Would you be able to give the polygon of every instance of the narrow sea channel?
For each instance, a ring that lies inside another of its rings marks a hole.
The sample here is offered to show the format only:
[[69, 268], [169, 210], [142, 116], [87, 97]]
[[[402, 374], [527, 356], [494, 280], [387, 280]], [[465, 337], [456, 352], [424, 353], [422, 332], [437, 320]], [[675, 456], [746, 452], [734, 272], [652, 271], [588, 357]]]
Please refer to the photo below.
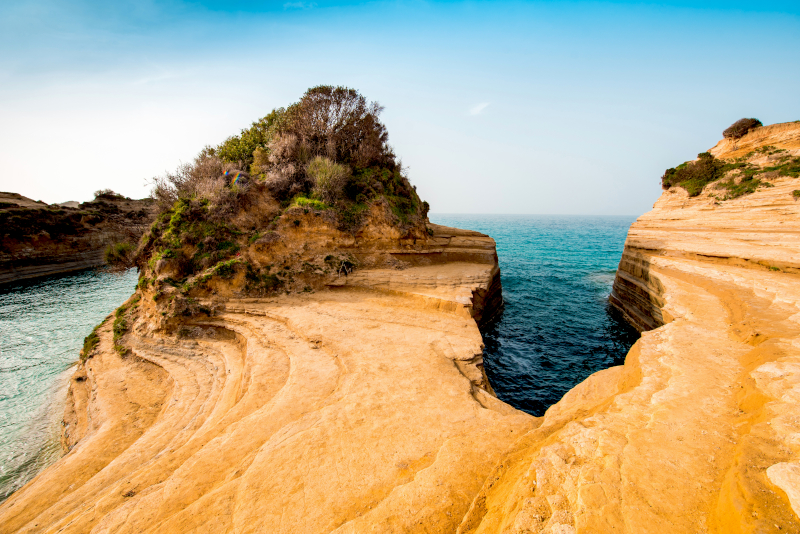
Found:
[[[533, 415], [542, 415], [547, 408], [561, 398], [565, 392], [597, 370], [620, 364], [638, 335], [607, 302], [628, 229], [636, 217], [431, 215], [431, 222], [484, 232], [497, 240], [505, 303], [504, 315], [484, 332], [486, 371], [500, 399]], [[131, 295], [138, 279], [135, 269], [121, 274], [88, 271], [0, 287], [0, 502], [61, 455], [59, 436], [67, 382], [85, 337], [93, 327]]]
[[636, 216], [604, 216], [460, 215], [430, 214], [430, 222], [483, 232], [496, 240], [506, 309], [500, 319], [484, 331], [485, 366], [489, 379], [499, 398], [521, 410], [539, 417], [570, 389], [596, 371], [624, 363], [625, 355], [639, 336], [607, 302], [628, 230]]
[[72, 366], [77, 362], [84, 337], [104, 318], [132, 294], [137, 282], [137, 272], [133, 269], [120, 274], [92, 270], [9, 285], [0, 286], [0, 502], [61, 455], [59, 439], [66, 389]]

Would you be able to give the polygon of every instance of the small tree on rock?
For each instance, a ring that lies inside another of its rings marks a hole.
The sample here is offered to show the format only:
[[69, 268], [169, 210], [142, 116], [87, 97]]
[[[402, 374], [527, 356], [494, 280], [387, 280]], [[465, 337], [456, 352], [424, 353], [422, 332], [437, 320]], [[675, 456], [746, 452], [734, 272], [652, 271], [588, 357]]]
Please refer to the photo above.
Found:
[[724, 138], [733, 139], [738, 139], [744, 136], [752, 129], [763, 126], [759, 120], [754, 118], [742, 118], [723, 131]]

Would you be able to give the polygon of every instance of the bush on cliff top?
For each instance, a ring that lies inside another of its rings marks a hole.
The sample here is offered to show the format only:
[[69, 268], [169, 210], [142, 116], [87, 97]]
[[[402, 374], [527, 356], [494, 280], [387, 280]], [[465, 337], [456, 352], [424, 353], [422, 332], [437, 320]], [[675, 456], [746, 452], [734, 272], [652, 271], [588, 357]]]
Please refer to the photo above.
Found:
[[704, 152], [698, 155], [698, 160], [682, 164], [675, 168], [667, 169], [662, 177], [662, 186], [664, 190], [668, 189], [672, 186], [679, 185], [688, 191], [690, 196], [698, 196], [705, 186], [707, 184], [721, 177], [720, 172], [724, 164], [715, 158], [709, 152]]
[[220, 205], [227, 202], [229, 215], [242, 208], [238, 202], [251, 184], [263, 184], [284, 207], [299, 197], [322, 202], [335, 212], [343, 229], [354, 229], [360, 220], [352, 214], [362, 211], [357, 206], [367, 206], [383, 197], [402, 223], [427, 216], [427, 205], [420, 200], [388, 143], [388, 132], [379, 117], [383, 108], [376, 102], [370, 102], [353, 89], [342, 87], [318, 86], [308, 90], [296, 104], [277, 109], [216, 147], [206, 147], [192, 162], [153, 180], [153, 196], [159, 203], [162, 211], [167, 211], [180, 199], [206, 199], [218, 212]]
[[[785, 150], [768, 147], [763, 147], [735, 161], [725, 161], [717, 159], [707, 152], [699, 154], [696, 161], [684, 163], [675, 168], [667, 169], [662, 177], [662, 188], [666, 190], [673, 186], [683, 187], [691, 197], [698, 196], [709, 183], [718, 181], [714, 188], [726, 191], [723, 200], [733, 199], [756, 191], [760, 187], [769, 187], [773, 185], [764, 179], [770, 174], [774, 177], [800, 177], [800, 157], [789, 156]], [[752, 157], [762, 157], [768, 155], [768, 161], [773, 164], [759, 164], [749, 162]]]
[[[214, 288], [208, 281], [213, 277], [223, 278], [245, 273], [246, 290], [261, 293], [295, 287], [289, 267], [295, 259], [287, 259], [283, 269], [272, 273], [262, 267], [255, 271], [250, 262], [254, 251], [266, 254], [273, 248], [287, 253], [278, 243], [289, 238], [279, 231], [284, 215], [290, 212], [289, 228], [300, 227], [299, 212], [336, 225], [342, 231], [357, 232], [372, 206], [390, 210], [389, 218], [405, 232], [414, 232], [426, 222], [428, 204], [421, 201], [388, 143], [388, 133], [379, 118], [381, 105], [369, 101], [352, 88], [319, 86], [308, 90], [296, 104], [277, 109], [218, 146], [204, 148], [193, 161], [153, 180], [153, 193], [161, 212], [140, 243], [134, 260], [147, 280], [152, 278], [157, 302], [164, 284], [172, 285], [184, 295], [196, 288]], [[320, 268], [327, 273], [325, 266], [304, 269], [312, 273]]]
[[744, 136], [752, 129], [763, 126], [759, 120], [754, 118], [742, 118], [734, 123], [722, 132], [725, 138], [738, 139]]

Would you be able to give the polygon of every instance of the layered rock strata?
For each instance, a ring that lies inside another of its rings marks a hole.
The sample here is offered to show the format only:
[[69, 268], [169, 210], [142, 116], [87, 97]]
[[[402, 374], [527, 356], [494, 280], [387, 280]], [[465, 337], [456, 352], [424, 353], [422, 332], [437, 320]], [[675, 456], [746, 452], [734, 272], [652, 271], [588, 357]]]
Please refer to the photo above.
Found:
[[[800, 188], [799, 178], [772, 177], [772, 186], [723, 203], [707, 194], [692, 198], [680, 187], [665, 191], [652, 210], [638, 219], [630, 228], [611, 299], [644, 334], [627, 355], [625, 365], [597, 372], [548, 410], [539, 426], [524, 437], [488, 479], [457, 532], [464, 533], [735, 533], [800, 532], [800, 248], [800, 206], [792, 192]], [[724, 141], [712, 150], [721, 159], [766, 146], [781, 148], [796, 156], [800, 151], [800, 123], [761, 128], [736, 141]]]
[[[498, 298], [498, 273], [492, 240], [479, 234], [436, 227], [430, 239], [393, 244], [392, 240], [338, 243], [371, 267], [329, 280], [326, 290], [261, 298], [236, 298], [213, 285], [218, 314], [185, 322], [178, 338], [142, 329], [127, 335], [131, 353], [121, 358], [113, 348], [110, 320], [100, 330], [100, 347], [74, 375], [65, 420], [64, 445], [70, 452], [0, 506], [0, 532], [246, 532], [673, 533], [800, 532], [800, 229], [799, 178], [772, 176], [769, 187], [723, 202], [706, 194], [691, 198], [681, 188], [670, 189], [630, 230], [611, 300], [644, 332], [622, 365], [593, 374], [538, 419], [522, 414], [494, 398], [483, 371], [477, 319], [489, 317]], [[756, 129], [740, 140], [713, 148], [716, 158], [769, 145], [797, 153], [795, 125]], [[325, 234], [301, 217], [292, 225]]]
[[65, 456], [0, 505], [0, 532], [271, 532], [454, 532], [490, 471], [521, 436], [535, 426], [537, 420], [495, 399], [482, 368], [482, 339], [474, 318], [491, 313], [485, 306], [497, 301], [498, 272], [493, 240], [478, 233], [436, 227], [429, 247], [418, 254], [407, 254], [404, 262], [420, 264], [400, 270], [358, 270], [320, 291], [263, 298], [224, 298], [216, 315], [185, 322], [180, 337], [132, 333], [126, 338], [132, 353], [122, 358], [114, 349], [109, 319], [100, 330], [100, 348], [78, 370], [72, 380], [64, 433]]
[[111, 194], [101, 195], [93, 201], [79, 204], [75, 202], [51, 205], [38, 201], [34, 201], [16, 193], [0, 193], [0, 284], [105, 265], [105, 250], [109, 245], [123, 241], [135, 244], [154, 218], [154, 205], [149, 199], [133, 200]]

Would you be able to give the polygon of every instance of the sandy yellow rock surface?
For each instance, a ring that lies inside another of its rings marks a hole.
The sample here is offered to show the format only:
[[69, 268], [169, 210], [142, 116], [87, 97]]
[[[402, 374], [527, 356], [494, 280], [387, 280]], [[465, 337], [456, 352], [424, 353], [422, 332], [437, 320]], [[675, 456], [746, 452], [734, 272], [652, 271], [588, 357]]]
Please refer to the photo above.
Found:
[[[0, 505], [0, 532], [180, 532], [357, 533], [370, 532], [513, 533], [743, 533], [800, 532], [800, 203], [792, 197], [800, 178], [772, 177], [773, 186], [727, 202], [671, 188], [630, 229], [611, 299], [643, 333], [622, 365], [593, 374], [538, 419], [522, 414], [494, 398], [482, 367], [480, 322], [497, 309], [499, 280], [493, 241], [481, 234], [437, 227], [428, 243], [409, 243], [390, 249], [402, 270], [379, 264], [336, 279], [323, 291], [260, 299], [222, 298], [217, 315], [188, 323], [179, 339], [140, 328], [127, 338], [133, 354], [123, 359], [112, 350], [108, 323], [101, 331], [100, 350], [74, 375], [63, 438], [69, 453]], [[798, 153], [794, 144], [800, 125], [780, 125], [752, 131], [735, 145], [714, 147], [719, 158], [768, 144]], [[373, 246], [395, 247], [389, 238]]]
[[177, 338], [153, 334], [129, 335], [132, 355], [121, 359], [112, 349], [108, 324], [101, 331], [101, 349], [74, 376], [65, 423], [69, 453], [0, 506], [0, 532], [176, 532], [264, 532], [273, 533], [454, 532], [490, 472], [520, 437], [536, 425], [537, 420], [500, 402], [492, 394], [482, 367], [482, 341], [472, 307], [498, 279], [493, 240], [479, 234], [439, 228], [442, 253], [483, 258], [485, 263], [448, 262], [399, 270], [358, 271], [327, 290], [267, 299], [227, 299], [218, 315], [188, 324], [188, 336]]
[[[734, 533], [799, 532], [800, 416], [800, 209], [791, 192], [800, 188], [800, 179], [785, 177], [774, 181], [775, 186], [730, 201], [718, 202], [704, 195], [693, 199], [680, 187], [666, 191], [652, 209], [631, 226], [611, 300], [644, 332], [627, 357], [625, 365], [595, 373], [547, 411], [540, 426], [530, 432], [487, 481], [458, 530], [462, 533]], [[763, 128], [761, 141], [743, 138], [750, 146], [781, 145], [774, 132], [791, 141], [800, 133], [800, 125]]]

